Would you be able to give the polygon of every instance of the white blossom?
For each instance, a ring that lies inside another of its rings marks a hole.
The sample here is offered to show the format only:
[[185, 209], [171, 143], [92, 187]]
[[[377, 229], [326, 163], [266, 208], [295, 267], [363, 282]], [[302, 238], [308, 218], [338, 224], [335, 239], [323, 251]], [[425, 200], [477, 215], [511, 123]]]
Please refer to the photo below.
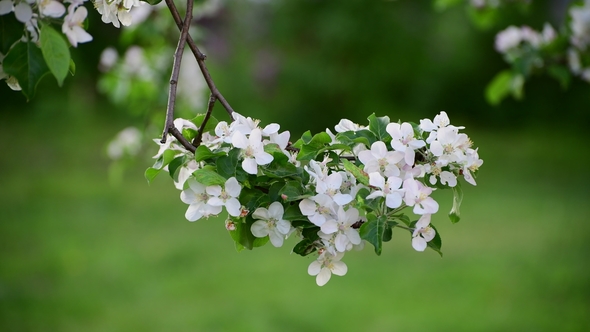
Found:
[[429, 226], [431, 219], [431, 214], [423, 214], [417, 222], [414, 230], [412, 236], [412, 244], [413, 248], [417, 251], [424, 251], [427, 246], [427, 242], [430, 242], [435, 237], [436, 233], [433, 228]]
[[62, 31], [67, 37], [69, 41], [72, 46], [77, 47], [78, 43], [82, 43], [91, 41], [93, 39], [91, 35], [83, 29], [83, 23], [88, 13], [86, 8], [82, 6], [75, 8], [72, 4], [68, 9], [68, 15], [64, 18], [64, 22], [62, 26]]
[[329, 196], [324, 194], [319, 194], [308, 199], [303, 199], [299, 204], [300, 210], [303, 215], [307, 216], [310, 221], [317, 226], [322, 226], [328, 218], [329, 219], [334, 218], [337, 214], [336, 212], [337, 206], [333, 199]]
[[437, 212], [439, 207], [438, 203], [434, 199], [429, 196], [432, 193], [433, 189], [425, 186], [420, 182], [414, 179], [410, 178], [405, 180], [403, 184], [403, 188], [405, 191], [404, 202], [405, 200], [406, 205], [414, 207], [413, 212], [416, 214], [433, 214]]
[[40, 12], [41, 16], [46, 16], [56, 18], [58, 18], [65, 14], [66, 10], [65, 6], [61, 2], [54, 0], [37, 0], [38, 7]]
[[400, 172], [397, 163], [403, 159], [405, 155], [403, 152], [397, 151], [388, 151], [384, 142], [380, 141], [376, 141], [371, 146], [371, 150], [366, 150], [358, 152], [358, 159], [365, 165], [364, 170], [366, 173], [379, 172], [386, 176], [399, 176]]
[[262, 237], [269, 236], [271, 244], [276, 247], [281, 247], [285, 238], [289, 234], [291, 227], [290, 221], [283, 220], [284, 209], [281, 203], [277, 202], [273, 202], [268, 209], [264, 208], [257, 208], [251, 217], [258, 220], [252, 224], [251, 229], [252, 234], [257, 237]]
[[368, 199], [372, 199], [378, 197], [385, 197], [386, 206], [393, 209], [400, 207], [402, 203], [402, 199], [404, 191], [400, 189], [402, 183], [402, 179], [394, 176], [388, 177], [387, 180], [380, 174], [378, 172], [374, 172], [369, 174], [369, 181], [370, 185], [378, 188], [381, 190], [376, 190], [366, 197]]
[[347, 268], [346, 264], [340, 261], [344, 254], [340, 253], [333, 255], [325, 251], [323, 254], [319, 256], [317, 260], [311, 263], [308, 268], [308, 274], [312, 276], [316, 276], [316, 282], [318, 286], [322, 286], [326, 284], [330, 279], [332, 274], [342, 276], [347, 273]]
[[206, 189], [207, 194], [211, 195], [211, 197], [207, 203], [213, 206], [225, 206], [227, 211], [231, 216], [238, 217], [241, 212], [241, 205], [238, 199], [242, 188], [235, 177], [230, 177], [225, 183], [225, 187], [223, 190], [220, 185], [207, 186]]
[[242, 133], [238, 131], [233, 134], [232, 139], [232, 144], [236, 147], [242, 149], [244, 158], [241, 165], [244, 170], [245, 171], [250, 174], [257, 174], [257, 169], [258, 165], [266, 165], [272, 162], [273, 156], [266, 152], [265, 153], [262, 138], [262, 134], [260, 129], [253, 129], [248, 138]]
[[394, 150], [399, 151], [404, 153], [404, 159], [406, 163], [410, 166], [414, 164], [415, 154], [415, 150], [423, 147], [427, 144], [422, 140], [416, 139], [414, 136], [414, 131], [411, 124], [405, 122], [400, 125], [399, 123], [389, 123], [386, 128], [386, 131], [390, 134], [392, 138], [391, 145]]
[[186, 219], [190, 221], [195, 221], [203, 217], [208, 217], [211, 215], [218, 215], [222, 210], [222, 206], [215, 206], [207, 204], [208, 201], [211, 196], [206, 192], [206, 187], [202, 184], [198, 182], [193, 178], [189, 178], [188, 181], [189, 187], [181, 192], [180, 197], [183, 203], [190, 204], [185, 214]]
[[321, 227], [321, 232], [328, 234], [336, 234], [334, 241], [336, 250], [340, 252], [346, 251], [350, 245], [356, 245], [360, 244], [361, 240], [358, 230], [352, 227], [352, 225], [359, 221], [359, 211], [355, 208], [350, 208], [346, 211], [341, 207], [339, 207], [337, 219], [327, 220]]

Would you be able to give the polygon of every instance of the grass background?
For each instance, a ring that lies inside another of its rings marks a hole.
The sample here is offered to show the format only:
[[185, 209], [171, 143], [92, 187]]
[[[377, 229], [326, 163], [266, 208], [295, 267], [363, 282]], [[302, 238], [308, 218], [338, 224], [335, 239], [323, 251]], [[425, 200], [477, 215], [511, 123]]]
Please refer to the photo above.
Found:
[[[121, 128], [109, 115], [87, 106], [84, 115], [73, 116], [70, 110], [81, 110], [82, 103], [75, 100], [27, 113], [1, 113], [0, 124], [0, 235], [0, 330], [5, 331], [348, 331], [584, 331], [590, 329], [590, 288], [588, 202], [588, 153], [582, 153], [580, 133], [544, 128], [502, 132], [467, 127], [484, 161], [476, 187], [465, 186], [461, 223], [452, 225], [444, 213], [450, 209], [451, 193], [439, 192], [436, 196], [443, 206], [433, 220], [443, 237], [444, 259], [431, 250], [421, 254], [411, 249], [409, 234], [398, 231], [379, 258], [368, 244], [364, 251], [347, 253], [345, 260], [350, 270], [345, 277], [335, 277], [322, 288], [305, 272], [313, 258], [289, 254], [295, 240], [291, 239], [280, 249], [269, 246], [237, 254], [221, 220], [212, 219], [191, 223], [184, 219], [185, 206], [167, 176], [162, 175], [149, 187], [142, 175], [150, 161], [141, 161], [127, 171], [121, 187], [109, 185], [104, 143]], [[56, 124], [48, 130], [46, 120]], [[153, 145], [146, 154], [156, 153]], [[87, 130], [96, 126], [104, 130]]]

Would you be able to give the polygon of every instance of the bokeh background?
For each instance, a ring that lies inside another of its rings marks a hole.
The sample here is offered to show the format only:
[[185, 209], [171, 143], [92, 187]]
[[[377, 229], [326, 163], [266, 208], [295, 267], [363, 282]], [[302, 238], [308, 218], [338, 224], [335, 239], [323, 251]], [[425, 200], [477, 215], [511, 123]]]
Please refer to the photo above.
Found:
[[[119, 130], [132, 124], [144, 128], [148, 117], [113, 104], [96, 89], [98, 59], [102, 48], [117, 44], [119, 30], [103, 25], [94, 12], [89, 29], [95, 40], [73, 51], [79, 72], [60, 89], [49, 76], [39, 84], [37, 97], [29, 102], [0, 83], [0, 331], [548, 331], [590, 331], [589, 159], [590, 85], [576, 81], [564, 92], [556, 81], [538, 76], [526, 84], [524, 101], [506, 100], [494, 108], [484, 101], [484, 86], [506, 65], [492, 47], [495, 33], [509, 24], [527, 24], [539, 30], [545, 21], [562, 26], [567, 1], [534, 1], [528, 12], [508, 8], [496, 25], [484, 30], [477, 28], [462, 5], [437, 13], [429, 1], [303, 1], [229, 2], [214, 15], [199, 21], [203, 33], [199, 40], [209, 55], [208, 63], [216, 83], [237, 112], [261, 119], [263, 123], [277, 122], [295, 138], [307, 129], [316, 132], [332, 127], [343, 117], [363, 124], [371, 113], [414, 122], [445, 110], [455, 125], [465, 125], [484, 161], [476, 187], [465, 186], [461, 223], [452, 225], [444, 213], [450, 209], [451, 193], [436, 193], [442, 209], [432, 220], [442, 235], [444, 258], [432, 251], [414, 252], [407, 233], [398, 232], [378, 258], [371, 248], [345, 255], [349, 271], [345, 277], [335, 277], [322, 288], [305, 272], [313, 258], [290, 254], [294, 239], [279, 249], [269, 246], [238, 254], [220, 218], [190, 223], [183, 218], [186, 206], [166, 174], [148, 186], [143, 175], [158, 147], [146, 136], [144, 153], [126, 167], [121, 183], [109, 181], [109, 161], [104, 146]], [[152, 106], [163, 114], [165, 104]], [[215, 112], [223, 119], [223, 110], [217, 106]], [[198, 114], [203, 108], [183, 111]], [[155, 137], [159, 130], [147, 129]]]

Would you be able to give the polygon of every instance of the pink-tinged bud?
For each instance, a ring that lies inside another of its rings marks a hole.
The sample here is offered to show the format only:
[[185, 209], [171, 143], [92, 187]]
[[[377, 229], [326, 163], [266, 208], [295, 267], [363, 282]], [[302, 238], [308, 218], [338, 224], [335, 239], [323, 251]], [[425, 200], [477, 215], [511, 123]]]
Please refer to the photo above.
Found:
[[287, 195], [283, 194], [281, 194], [281, 197], [283, 201], [287, 201], [288, 197]]
[[327, 250], [325, 248], [319, 248], [318, 251], [318, 255], [322, 256], [321, 255]]
[[248, 210], [243, 207], [242, 208], [240, 213], [240, 217], [246, 217], [248, 215], [249, 211], [250, 210]]
[[234, 222], [230, 220], [227, 220], [225, 224], [226, 229], [229, 231], [234, 231], [236, 230], [236, 226]]

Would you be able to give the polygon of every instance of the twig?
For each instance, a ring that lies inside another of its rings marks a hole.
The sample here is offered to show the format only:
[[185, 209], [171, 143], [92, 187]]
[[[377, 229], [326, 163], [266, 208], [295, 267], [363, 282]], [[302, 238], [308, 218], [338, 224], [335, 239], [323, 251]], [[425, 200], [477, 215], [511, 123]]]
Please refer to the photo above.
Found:
[[173, 122], [174, 120], [174, 111], [178, 78], [184, 49], [187, 38], [191, 20], [192, 20], [193, 1], [189, 0], [187, 2], [187, 8], [184, 23], [181, 29], [181, 33], [178, 42], [174, 57], [173, 67], [170, 82], [165, 125], [161, 142], [165, 144], [167, 134], [174, 126]]
[[192, 145], [194, 146], [198, 146], [201, 144], [202, 140], [202, 136], [204, 132], [204, 129], [210, 117], [214, 107], [214, 105], [217, 99], [215, 95], [212, 93], [209, 100], [207, 111], [199, 129], [197, 135], [194, 139]]
[[177, 128], [173, 126], [173, 127], [169, 129], [169, 133], [175, 137], [185, 148], [193, 153], [195, 153], [196, 149], [196, 147], [191, 144], [182, 134]]
[[[234, 112], [232, 108], [220, 92], [215, 85], [205, 64], [204, 61], [206, 57], [198, 48], [190, 36], [187, 39], [190, 48], [199, 66], [205, 80], [211, 92], [219, 101], [226, 110], [232, 120], [234, 120], [233, 113]], [[173, 1], [174, 0], [165, 0], [168, 7], [179, 29], [183, 31], [185, 24], [181, 20], [179, 13]]]

